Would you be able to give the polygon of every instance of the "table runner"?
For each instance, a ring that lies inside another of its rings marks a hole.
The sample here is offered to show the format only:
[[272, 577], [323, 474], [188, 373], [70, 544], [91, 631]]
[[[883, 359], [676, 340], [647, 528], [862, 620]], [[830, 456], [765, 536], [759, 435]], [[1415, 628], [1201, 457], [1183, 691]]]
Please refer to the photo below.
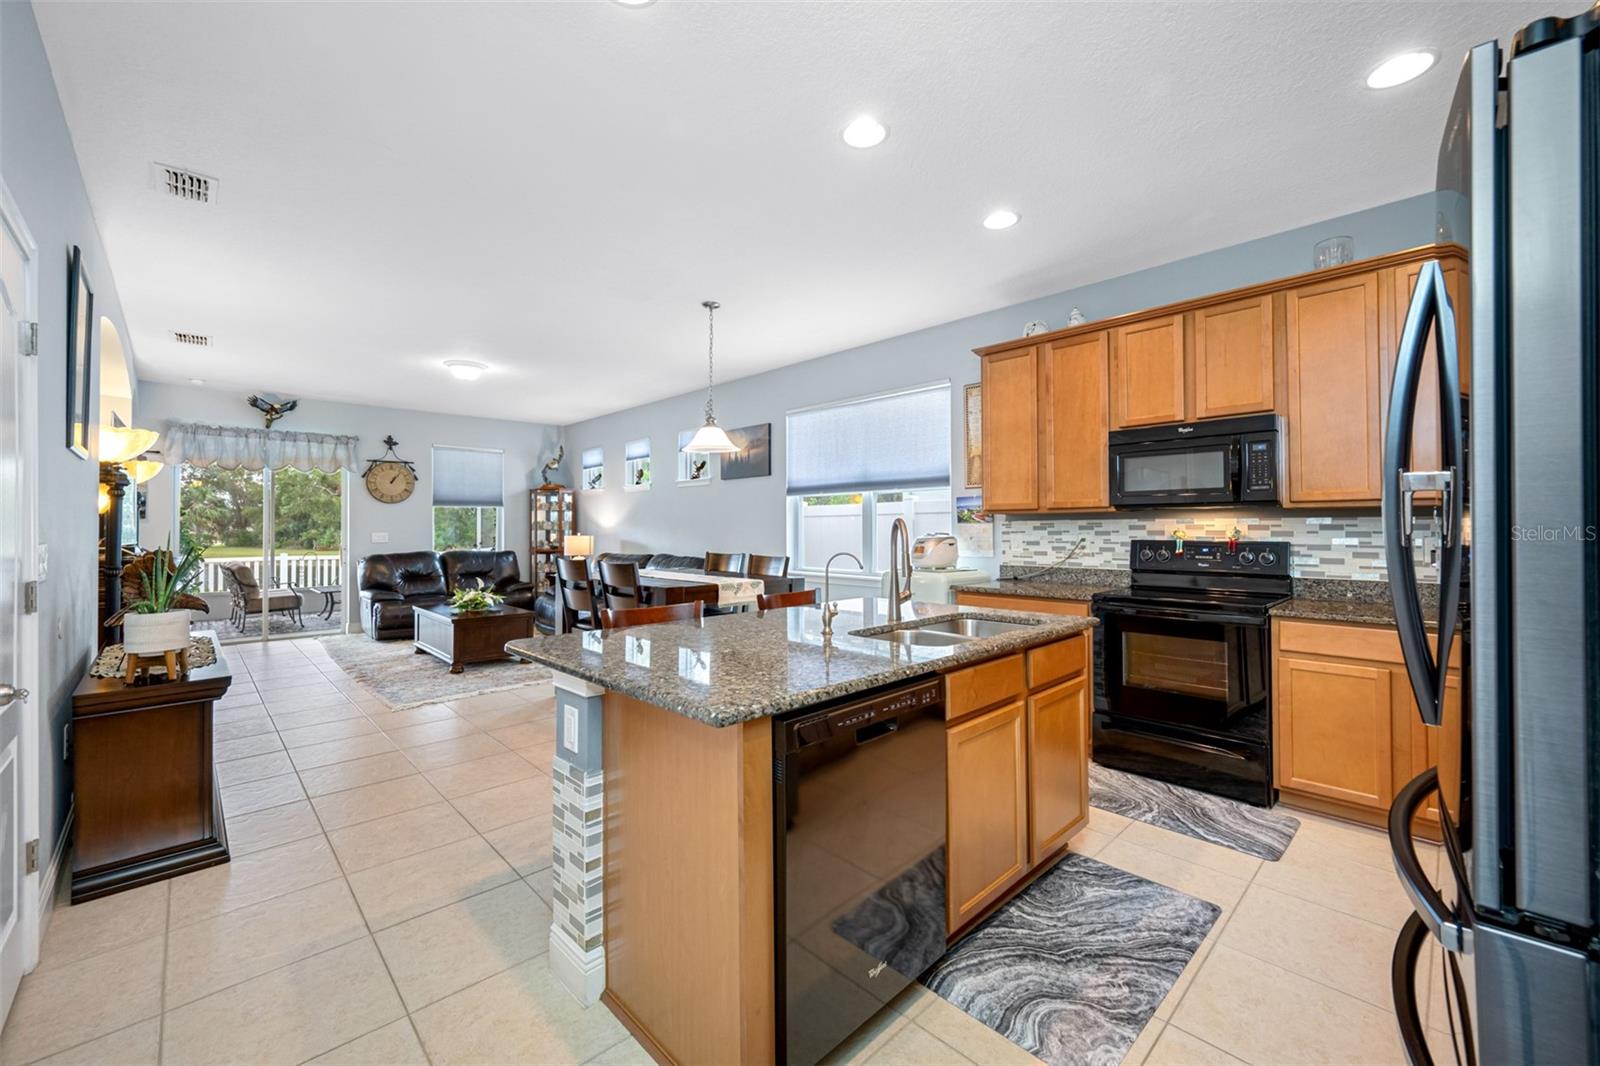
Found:
[[764, 591], [764, 583], [758, 579], [719, 575], [708, 575], [701, 571], [658, 569], [651, 568], [639, 570], [641, 577], [686, 581], [701, 581], [717, 585], [719, 590], [717, 607], [755, 606], [757, 596]]

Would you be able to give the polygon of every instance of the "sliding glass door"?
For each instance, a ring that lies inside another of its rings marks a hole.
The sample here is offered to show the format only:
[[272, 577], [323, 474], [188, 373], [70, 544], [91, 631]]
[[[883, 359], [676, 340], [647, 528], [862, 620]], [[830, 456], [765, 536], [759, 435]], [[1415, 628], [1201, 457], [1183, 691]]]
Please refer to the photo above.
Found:
[[207, 547], [201, 591], [210, 606], [210, 615], [195, 617], [195, 629], [210, 629], [225, 643], [342, 632], [345, 626], [344, 589], [347, 570], [344, 548], [344, 474], [286, 469], [257, 471], [185, 464], [180, 470], [179, 525], [182, 534]]

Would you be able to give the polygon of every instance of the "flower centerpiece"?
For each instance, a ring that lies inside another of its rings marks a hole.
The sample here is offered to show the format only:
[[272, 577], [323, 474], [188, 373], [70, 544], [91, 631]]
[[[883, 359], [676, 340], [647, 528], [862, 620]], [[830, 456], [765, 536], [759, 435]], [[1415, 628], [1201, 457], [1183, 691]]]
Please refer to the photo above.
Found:
[[107, 621], [108, 625], [122, 624], [124, 652], [142, 655], [157, 655], [165, 652], [186, 649], [189, 644], [190, 609], [181, 604], [193, 601], [191, 591], [200, 579], [204, 548], [184, 537], [176, 556], [170, 546], [153, 550], [140, 595], [124, 604], [123, 609]]
[[450, 606], [458, 611], [469, 612], [495, 609], [505, 598], [484, 585], [474, 588], [458, 588], [453, 592], [449, 602]]

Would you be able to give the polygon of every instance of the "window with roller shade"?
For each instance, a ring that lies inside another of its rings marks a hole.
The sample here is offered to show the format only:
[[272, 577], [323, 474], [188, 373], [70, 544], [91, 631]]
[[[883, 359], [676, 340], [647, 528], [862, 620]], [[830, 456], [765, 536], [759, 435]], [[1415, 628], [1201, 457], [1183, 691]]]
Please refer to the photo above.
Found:
[[625, 474], [624, 487], [625, 491], [645, 491], [651, 487], [651, 441], [647, 438], [626, 442], [625, 447]]
[[504, 503], [504, 454], [497, 450], [437, 446], [432, 449], [432, 474], [434, 549], [440, 551], [461, 548], [495, 549], [501, 546], [501, 520]]
[[586, 491], [600, 491], [604, 489], [604, 457], [602, 448], [593, 448], [582, 451], [580, 461], [580, 488]]
[[[950, 385], [942, 383], [792, 412], [786, 418], [786, 471], [789, 512], [788, 547], [794, 568], [819, 571], [836, 551], [848, 551], [860, 557], [866, 571], [879, 572], [889, 565], [889, 536], [895, 517], [904, 517], [913, 536], [951, 531], [950, 453]], [[846, 559], [835, 569], [855, 569]]]

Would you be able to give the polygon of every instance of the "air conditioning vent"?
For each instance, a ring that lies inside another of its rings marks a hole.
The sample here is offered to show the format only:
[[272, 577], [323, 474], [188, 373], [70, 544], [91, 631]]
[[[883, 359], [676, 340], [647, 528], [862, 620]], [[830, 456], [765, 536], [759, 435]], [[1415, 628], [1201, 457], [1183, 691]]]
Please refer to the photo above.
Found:
[[188, 332], [172, 331], [171, 336], [177, 343], [208, 348], [211, 344], [211, 336]]
[[152, 165], [152, 183], [157, 189], [174, 198], [198, 204], [209, 204], [214, 203], [218, 184], [215, 179], [181, 168], [157, 163]]

